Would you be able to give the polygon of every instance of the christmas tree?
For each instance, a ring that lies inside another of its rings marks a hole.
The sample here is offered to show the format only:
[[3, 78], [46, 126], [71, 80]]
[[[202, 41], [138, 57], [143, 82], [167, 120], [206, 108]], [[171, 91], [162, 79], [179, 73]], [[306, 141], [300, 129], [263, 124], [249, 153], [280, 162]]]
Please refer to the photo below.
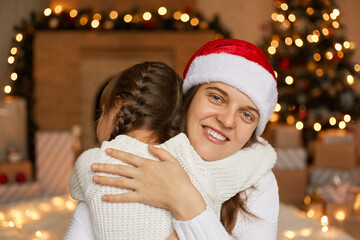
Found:
[[277, 75], [279, 97], [276, 111], [269, 121], [276, 122], [283, 122], [293, 125], [298, 129], [304, 131], [305, 140], [309, 140], [316, 136], [316, 132], [322, 129], [333, 128], [343, 129], [347, 127], [347, 123], [360, 117], [360, 84], [359, 77], [360, 65], [352, 62], [352, 56], [355, 48], [354, 44], [346, 38], [343, 26], [340, 22], [341, 14], [334, 0], [274, 0], [275, 11], [271, 14], [270, 35], [265, 37], [263, 49], [268, 55]]

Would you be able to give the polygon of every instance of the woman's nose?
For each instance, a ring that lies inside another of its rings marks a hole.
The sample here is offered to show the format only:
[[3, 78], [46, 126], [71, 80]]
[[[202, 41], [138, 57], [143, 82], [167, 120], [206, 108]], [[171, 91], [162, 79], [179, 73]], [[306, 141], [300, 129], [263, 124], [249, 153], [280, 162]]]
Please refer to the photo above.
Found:
[[217, 114], [217, 120], [224, 126], [222, 127], [229, 128], [235, 128], [236, 126], [236, 113], [230, 110], [226, 110], [228, 111], [224, 111]]

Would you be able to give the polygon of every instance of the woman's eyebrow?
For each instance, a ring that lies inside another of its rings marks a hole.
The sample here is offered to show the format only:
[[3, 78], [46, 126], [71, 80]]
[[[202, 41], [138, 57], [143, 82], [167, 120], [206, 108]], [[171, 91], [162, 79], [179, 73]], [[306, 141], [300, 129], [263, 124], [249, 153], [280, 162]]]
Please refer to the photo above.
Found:
[[227, 92], [226, 92], [223, 90], [217, 87], [208, 87], [205, 89], [209, 89], [218, 91], [222, 94], [226, 96], [228, 96]]

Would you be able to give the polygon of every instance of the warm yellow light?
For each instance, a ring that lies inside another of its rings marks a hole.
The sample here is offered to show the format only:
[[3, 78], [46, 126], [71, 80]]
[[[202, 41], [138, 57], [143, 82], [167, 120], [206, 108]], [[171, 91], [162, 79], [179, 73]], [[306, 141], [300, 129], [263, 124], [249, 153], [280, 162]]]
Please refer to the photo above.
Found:
[[330, 18], [328, 14], [326, 13], [323, 14], [323, 19], [326, 21], [328, 21]]
[[279, 114], [275, 113], [273, 113], [270, 118], [269, 121], [272, 122], [277, 122], [279, 118]]
[[12, 72], [10, 76], [11, 80], [16, 81], [18, 77], [18, 74], [14, 72], [13, 73]]
[[328, 226], [323, 226], [322, 228], [322, 232], [327, 232], [328, 230]]
[[359, 192], [356, 196], [356, 198], [354, 204], [353, 209], [356, 211], [360, 209], [360, 194]]
[[61, 13], [63, 9], [61, 5], [57, 5], [54, 10], [54, 11], [56, 14], [60, 14]]
[[182, 19], [181, 18], [182, 13], [180, 11], [176, 11], [175, 13], [174, 11], [173, 17], [174, 19], [178, 20]]
[[278, 14], [277, 17], [277, 19], [279, 22], [283, 22], [285, 19], [284, 15], [280, 14]]
[[319, 53], [315, 53], [314, 56], [313, 56], [315, 61], [320, 61], [321, 59], [321, 55]]
[[199, 25], [200, 29], [208, 29], [209, 25], [206, 21], [201, 21]]
[[272, 46], [271, 45], [268, 49], [269, 54], [274, 55], [276, 52], [276, 48]]
[[114, 20], [118, 18], [118, 12], [114, 10], [110, 12], [109, 15], [110, 19]]
[[75, 210], [76, 206], [76, 204], [72, 201], [66, 201], [65, 205], [68, 210], [73, 211]]
[[359, 72], [360, 70], [360, 65], [359, 64], [355, 64], [354, 66], [354, 70], [357, 72]]
[[350, 75], [347, 75], [346, 79], [347, 77], [347, 80], [348, 84], [351, 85], [354, 83], [354, 77], [353, 76], [349, 74]]
[[193, 26], [197, 26], [199, 23], [199, 19], [197, 18], [193, 18], [190, 20], [190, 24]]
[[326, 58], [329, 60], [331, 60], [333, 58], [333, 54], [331, 52], [327, 52], [326, 54]]
[[314, 13], [314, 9], [310, 7], [309, 6], [306, 10], [309, 15], [312, 15]]
[[301, 47], [303, 46], [303, 41], [299, 38], [295, 40], [295, 42], [296, 46]]
[[17, 40], [15, 41], [21, 42], [23, 39], [23, 35], [20, 33], [18, 33], [15, 38]]
[[330, 16], [331, 19], [335, 20], [337, 17], [334, 13], [331, 13]]
[[305, 229], [301, 229], [299, 233], [300, 235], [304, 237], [308, 237], [311, 236], [312, 232], [313, 234], [313, 230], [310, 228], [303, 228]]
[[349, 49], [350, 47], [350, 42], [346, 41], [344, 41], [343, 45], [345, 49]]
[[320, 131], [322, 127], [320, 123], [315, 123], [313, 127], [315, 131]]
[[88, 20], [88, 18], [84, 16], [82, 18], [81, 16], [80, 23], [80, 24], [84, 26], [85, 25], [87, 24]]
[[312, 41], [316, 43], [317, 42], [319, 41], [319, 37], [316, 35], [312, 35], [311, 37]]
[[289, 76], [288, 75], [285, 79], [286, 84], [291, 85], [294, 81], [293, 77]]
[[70, 17], [75, 18], [77, 16], [78, 12], [77, 10], [73, 9], [69, 12]]
[[331, 117], [329, 120], [330, 125], [334, 126], [336, 123], [337, 122], [335, 117]]
[[97, 13], [96, 12], [93, 16], [93, 19], [96, 20], [100, 21], [102, 17], [101, 14]]
[[305, 205], [309, 205], [311, 202], [311, 197], [310, 196], [306, 196], [304, 199], [304, 203]]
[[277, 18], [278, 14], [276, 13], [272, 13], [271, 17], [273, 21], [277, 21]]
[[291, 23], [287, 20], [286, 20], [282, 23], [284, 27], [289, 28], [291, 25]]
[[276, 49], [278, 47], [279, 43], [277, 40], [272, 40], [271, 42], [271, 46], [275, 47]]
[[51, 15], [51, 11], [52, 12], [50, 8], [46, 8], [44, 11], [44, 15], [47, 16]]
[[143, 19], [146, 21], [150, 20], [152, 18], [152, 14], [149, 12], [145, 12], [143, 15]]
[[216, 35], [215, 33], [215, 37], [216, 41], [218, 39], [223, 39], [224, 37], [222, 34], [218, 33]]
[[278, 73], [274, 70], [275, 76], [276, 79], [278, 77]]
[[297, 131], [298, 130], [302, 130], [304, 126], [304, 124], [300, 121], [298, 121], [295, 126], [296, 126]]
[[337, 21], [333, 21], [332, 26], [333, 24], [333, 27], [337, 29], [337, 27], [338, 29], [340, 25], [339, 24]]
[[344, 115], [344, 121], [346, 122], [350, 122], [351, 120], [351, 116], [349, 114], [345, 114], [347, 115]]
[[12, 89], [10, 85], [6, 85], [4, 88], [4, 92], [8, 94], [11, 93]]
[[343, 58], [344, 57], [344, 53], [342, 51], [338, 51], [340, 52], [337, 52], [337, 56], [340, 58]]
[[290, 115], [287, 117], [287, 122], [290, 126], [291, 125], [293, 124], [295, 120], [294, 116]]
[[319, 77], [323, 76], [324, 73], [322, 69], [317, 69], [316, 71], [316, 75]]
[[182, 14], [180, 19], [181, 19], [182, 22], [188, 22], [190, 18], [189, 14], [185, 13], [183, 14]]
[[41, 237], [42, 235], [41, 231], [36, 231], [35, 235], [37, 236], [35, 237]]
[[340, 13], [339, 9], [334, 9], [333, 12], [337, 17], [338, 15], [339, 17]]
[[323, 28], [322, 31], [322, 32], [325, 36], [329, 35], [329, 30], [327, 28]]
[[289, 105], [288, 108], [289, 111], [294, 111], [296, 107], [293, 103], [292, 105]]
[[288, 5], [286, 3], [282, 3], [280, 6], [282, 10], [286, 11], [287, 9], [288, 11]]
[[344, 129], [346, 126], [346, 125], [345, 121], [340, 121], [339, 123], [339, 127], [340, 129]]
[[354, 49], [355, 47], [356, 46], [354, 42], [350, 42], [350, 49]]
[[277, 103], [275, 108], [275, 112], [280, 112], [281, 108], [281, 105], [278, 103]]
[[345, 220], [346, 215], [344, 211], [342, 210], [340, 210], [335, 213], [335, 217], [338, 221], [342, 221]]
[[160, 7], [158, 10], [158, 14], [164, 16], [162, 15], [166, 15], [167, 11], [168, 10], [164, 7]]
[[13, 64], [15, 60], [16, 59], [12, 56], [9, 56], [8, 58], [8, 62], [9, 64]]
[[13, 221], [9, 221], [8, 224], [9, 227], [14, 227], [15, 226]]
[[291, 239], [295, 238], [296, 234], [294, 231], [291, 231], [289, 230], [284, 232], [284, 236], [288, 239]]
[[10, 52], [12, 55], [16, 55], [18, 50], [16, 47], [12, 47], [10, 51]]
[[124, 19], [124, 22], [129, 23], [131, 22], [133, 18], [132, 15], [128, 14], [126, 14], [123, 19]]
[[97, 28], [100, 24], [99, 20], [92, 20], [91, 24], [92, 28]]
[[285, 42], [289, 47], [293, 42], [293, 41], [291, 37], [287, 37], [285, 40]]
[[308, 42], [312, 43], [313, 42], [312, 37], [312, 35], [307, 35], [307, 38]]
[[329, 224], [328, 219], [329, 218], [325, 215], [324, 214], [321, 218], [321, 223], [324, 227], [325, 226]]
[[311, 210], [307, 211], [307, 215], [309, 218], [313, 218], [315, 215], [315, 211], [313, 209], [309, 209]]
[[335, 44], [335, 48], [337, 51], [341, 51], [342, 49], [342, 45], [339, 43], [337, 43]]
[[315, 35], [319, 37], [320, 36], [320, 32], [318, 30], [314, 30], [313, 33], [313, 35]]
[[291, 22], [295, 22], [296, 18], [297, 17], [293, 14], [289, 14], [288, 18]]
[[0, 212], [0, 221], [3, 221], [5, 218], [5, 214], [2, 212]]

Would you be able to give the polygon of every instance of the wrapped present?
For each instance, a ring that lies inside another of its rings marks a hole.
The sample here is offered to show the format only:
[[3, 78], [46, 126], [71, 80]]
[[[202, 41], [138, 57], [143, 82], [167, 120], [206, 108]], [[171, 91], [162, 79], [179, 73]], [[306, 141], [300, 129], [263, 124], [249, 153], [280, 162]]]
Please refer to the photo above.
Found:
[[273, 147], [278, 148], [295, 148], [302, 147], [303, 145], [302, 139], [302, 135], [301, 131], [297, 130], [294, 125], [277, 124], [271, 123], [267, 128], [264, 134], [263, 133], [263, 137], [269, 141]]
[[67, 193], [69, 191], [68, 186], [68, 182], [75, 162], [74, 141], [74, 137], [71, 132], [63, 131], [61, 132], [51, 131], [36, 132], [36, 166], [37, 178], [44, 192], [50, 195], [63, 194]]
[[36, 197], [41, 196], [42, 192], [41, 185], [37, 182], [27, 182], [20, 184], [16, 183], [12, 183], [0, 185], [0, 203], [5, 203], [23, 200], [30, 199]]
[[323, 167], [343, 169], [355, 169], [359, 166], [358, 162], [357, 153], [357, 142], [355, 141], [348, 143], [325, 144], [320, 140], [315, 141], [313, 150], [314, 152], [314, 165], [318, 167]]
[[21, 161], [23, 162], [11, 163], [0, 163], [0, 176], [1, 174], [7, 177], [7, 182], [8, 183], [31, 181], [33, 180], [33, 166], [31, 162], [29, 161]]
[[300, 206], [302, 203], [305, 196], [305, 193], [308, 180], [308, 168], [298, 170], [275, 170], [273, 171], [275, 175], [278, 184], [280, 201], [290, 204], [294, 204]]
[[274, 169], [279, 170], [290, 170], [305, 169], [307, 165], [307, 153], [306, 149], [302, 147], [297, 147], [299, 148], [276, 148], [277, 158], [276, 165], [275, 163]]
[[359, 167], [355, 169], [347, 170], [341, 169], [327, 168], [311, 166], [310, 171], [309, 184], [312, 186], [317, 187], [332, 183], [336, 184], [342, 182], [349, 182], [353, 185], [360, 185], [360, 167]]
[[319, 133], [319, 137], [324, 145], [343, 143], [350, 144], [354, 141], [354, 134], [346, 130], [342, 129], [326, 129], [328, 130], [324, 130]]

